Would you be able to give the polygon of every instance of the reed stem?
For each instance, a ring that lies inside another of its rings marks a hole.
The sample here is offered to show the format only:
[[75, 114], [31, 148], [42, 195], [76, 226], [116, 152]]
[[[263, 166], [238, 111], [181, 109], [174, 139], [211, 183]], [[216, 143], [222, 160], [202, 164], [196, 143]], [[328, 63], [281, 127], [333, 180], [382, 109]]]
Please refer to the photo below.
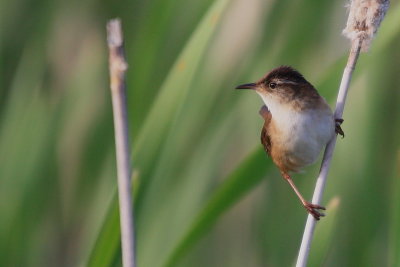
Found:
[[[360, 53], [362, 41], [358, 39], [353, 41], [346, 67], [345, 67], [339, 89], [334, 116], [337, 118], [342, 118], [345, 103], [353, 71], [357, 62], [358, 57]], [[327, 145], [325, 150], [319, 175], [316, 184], [312, 200], [312, 203], [316, 204], [320, 204], [321, 202], [331, 161], [337, 138], [336, 134]], [[307, 220], [297, 261], [296, 267], [305, 267], [307, 263], [308, 257], [316, 223], [317, 222], [312, 215], [309, 214]]]
[[130, 151], [129, 147], [126, 96], [126, 92], [125, 73], [127, 69], [127, 64], [125, 58], [123, 44], [123, 36], [121, 27], [121, 23], [119, 19], [113, 19], [108, 22], [107, 27], [107, 35], [109, 51], [109, 60], [110, 82], [113, 110], [117, 166], [119, 205], [120, 213], [121, 237], [123, 267], [135, 267], [135, 238], [134, 227], [133, 206], [131, 192], [131, 180]]

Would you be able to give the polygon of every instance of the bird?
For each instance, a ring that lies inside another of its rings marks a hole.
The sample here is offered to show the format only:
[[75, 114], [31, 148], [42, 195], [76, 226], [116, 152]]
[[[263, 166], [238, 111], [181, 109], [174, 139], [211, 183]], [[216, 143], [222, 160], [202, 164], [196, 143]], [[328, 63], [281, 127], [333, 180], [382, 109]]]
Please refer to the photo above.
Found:
[[255, 83], [240, 84], [236, 89], [248, 89], [253, 90], [260, 96], [264, 103], [259, 112], [264, 121], [261, 131], [261, 142], [267, 154], [278, 168], [282, 176], [290, 185], [309, 214], [317, 220], [326, 215], [322, 212], [325, 207], [307, 201], [298, 190], [291, 177], [291, 173], [297, 173], [305, 167], [314, 163], [318, 158], [323, 149], [336, 133], [344, 137], [344, 133], [341, 127], [343, 118], [335, 118], [330, 107], [322, 96], [318, 92], [312, 84], [306, 80], [302, 74], [291, 66], [281, 66], [271, 70], [263, 77]]

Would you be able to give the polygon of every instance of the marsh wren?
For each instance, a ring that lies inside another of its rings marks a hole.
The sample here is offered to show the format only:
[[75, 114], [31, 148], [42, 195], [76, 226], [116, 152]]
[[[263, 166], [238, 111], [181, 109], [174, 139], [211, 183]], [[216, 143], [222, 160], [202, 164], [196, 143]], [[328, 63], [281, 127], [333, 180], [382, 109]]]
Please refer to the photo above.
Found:
[[304, 167], [313, 163], [316, 161], [321, 151], [336, 133], [345, 136], [340, 126], [343, 120], [334, 118], [331, 109], [323, 97], [320, 96], [315, 88], [297, 71], [291, 67], [287, 66], [282, 66], [272, 70], [257, 82], [239, 85], [235, 89], [251, 89], [256, 91], [261, 97], [265, 105], [261, 106], [260, 114], [264, 119], [264, 124], [261, 133], [261, 142], [265, 150], [279, 169], [283, 177], [291, 186], [308, 212], [318, 221], [324, 214], [319, 210], [325, 210], [325, 208], [319, 205], [313, 204], [305, 200], [294, 184], [288, 172], [298, 172]]

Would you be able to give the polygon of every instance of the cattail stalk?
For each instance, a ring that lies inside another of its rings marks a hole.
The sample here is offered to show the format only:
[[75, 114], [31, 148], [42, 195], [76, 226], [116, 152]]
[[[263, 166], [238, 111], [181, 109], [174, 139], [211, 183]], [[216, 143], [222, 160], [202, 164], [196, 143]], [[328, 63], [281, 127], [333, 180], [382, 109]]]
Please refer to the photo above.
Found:
[[[345, 68], [343, 74], [339, 89], [334, 116], [339, 119], [342, 118], [346, 99], [353, 71], [355, 68], [360, 51], [367, 52], [371, 43], [389, 6], [389, 0], [351, 0], [349, 16], [346, 28], [344, 29], [343, 34], [351, 40], [351, 47], [349, 57]], [[323, 191], [325, 187], [327, 176], [336, 142], [337, 138], [336, 134], [327, 145], [324, 154], [319, 174], [312, 199], [312, 203], [316, 204], [320, 204], [322, 199]], [[306, 267], [311, 244], [316, 224], [316, 221], [313, 216], [309, 215], [308, 216], [296, 264], [296, 267]]]
[[120, 214], [121, 238], [123, 267], [135, 267], [135, 243], [133, 210], [133, 206], [131, 192], [131, 183], [130, 179], [131, 175], [130, 157], [130, 153], [128, 137], [127, 109], [126, 102], [126, 92], [125, 73], [128, 66], [125, 59], [123, 44], [123, 36], [121, 27], [121, 23], [119, 19], [109, 20], [107, 27], [107, 35], [109, 51], [109, 61], [110, 81], [113, 109], [115, 137], [118, 183], [119, 206]]

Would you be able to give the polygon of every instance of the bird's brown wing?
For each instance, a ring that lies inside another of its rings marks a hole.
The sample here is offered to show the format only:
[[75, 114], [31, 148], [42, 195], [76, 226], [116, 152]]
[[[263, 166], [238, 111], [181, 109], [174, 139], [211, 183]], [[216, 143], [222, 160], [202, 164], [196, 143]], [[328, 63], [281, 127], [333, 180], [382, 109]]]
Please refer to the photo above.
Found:
[[264, 119], [264, 124], [261, 133], [261, 142], [264, 147], [265, 150], [270, 157], [271, 154], [271, 142], [270, 137], [268, 131], [269, 126], [272, 116], [270, 112], [266, 106], [264, 105], [263, 105], [260, 110], [259, 113]]

